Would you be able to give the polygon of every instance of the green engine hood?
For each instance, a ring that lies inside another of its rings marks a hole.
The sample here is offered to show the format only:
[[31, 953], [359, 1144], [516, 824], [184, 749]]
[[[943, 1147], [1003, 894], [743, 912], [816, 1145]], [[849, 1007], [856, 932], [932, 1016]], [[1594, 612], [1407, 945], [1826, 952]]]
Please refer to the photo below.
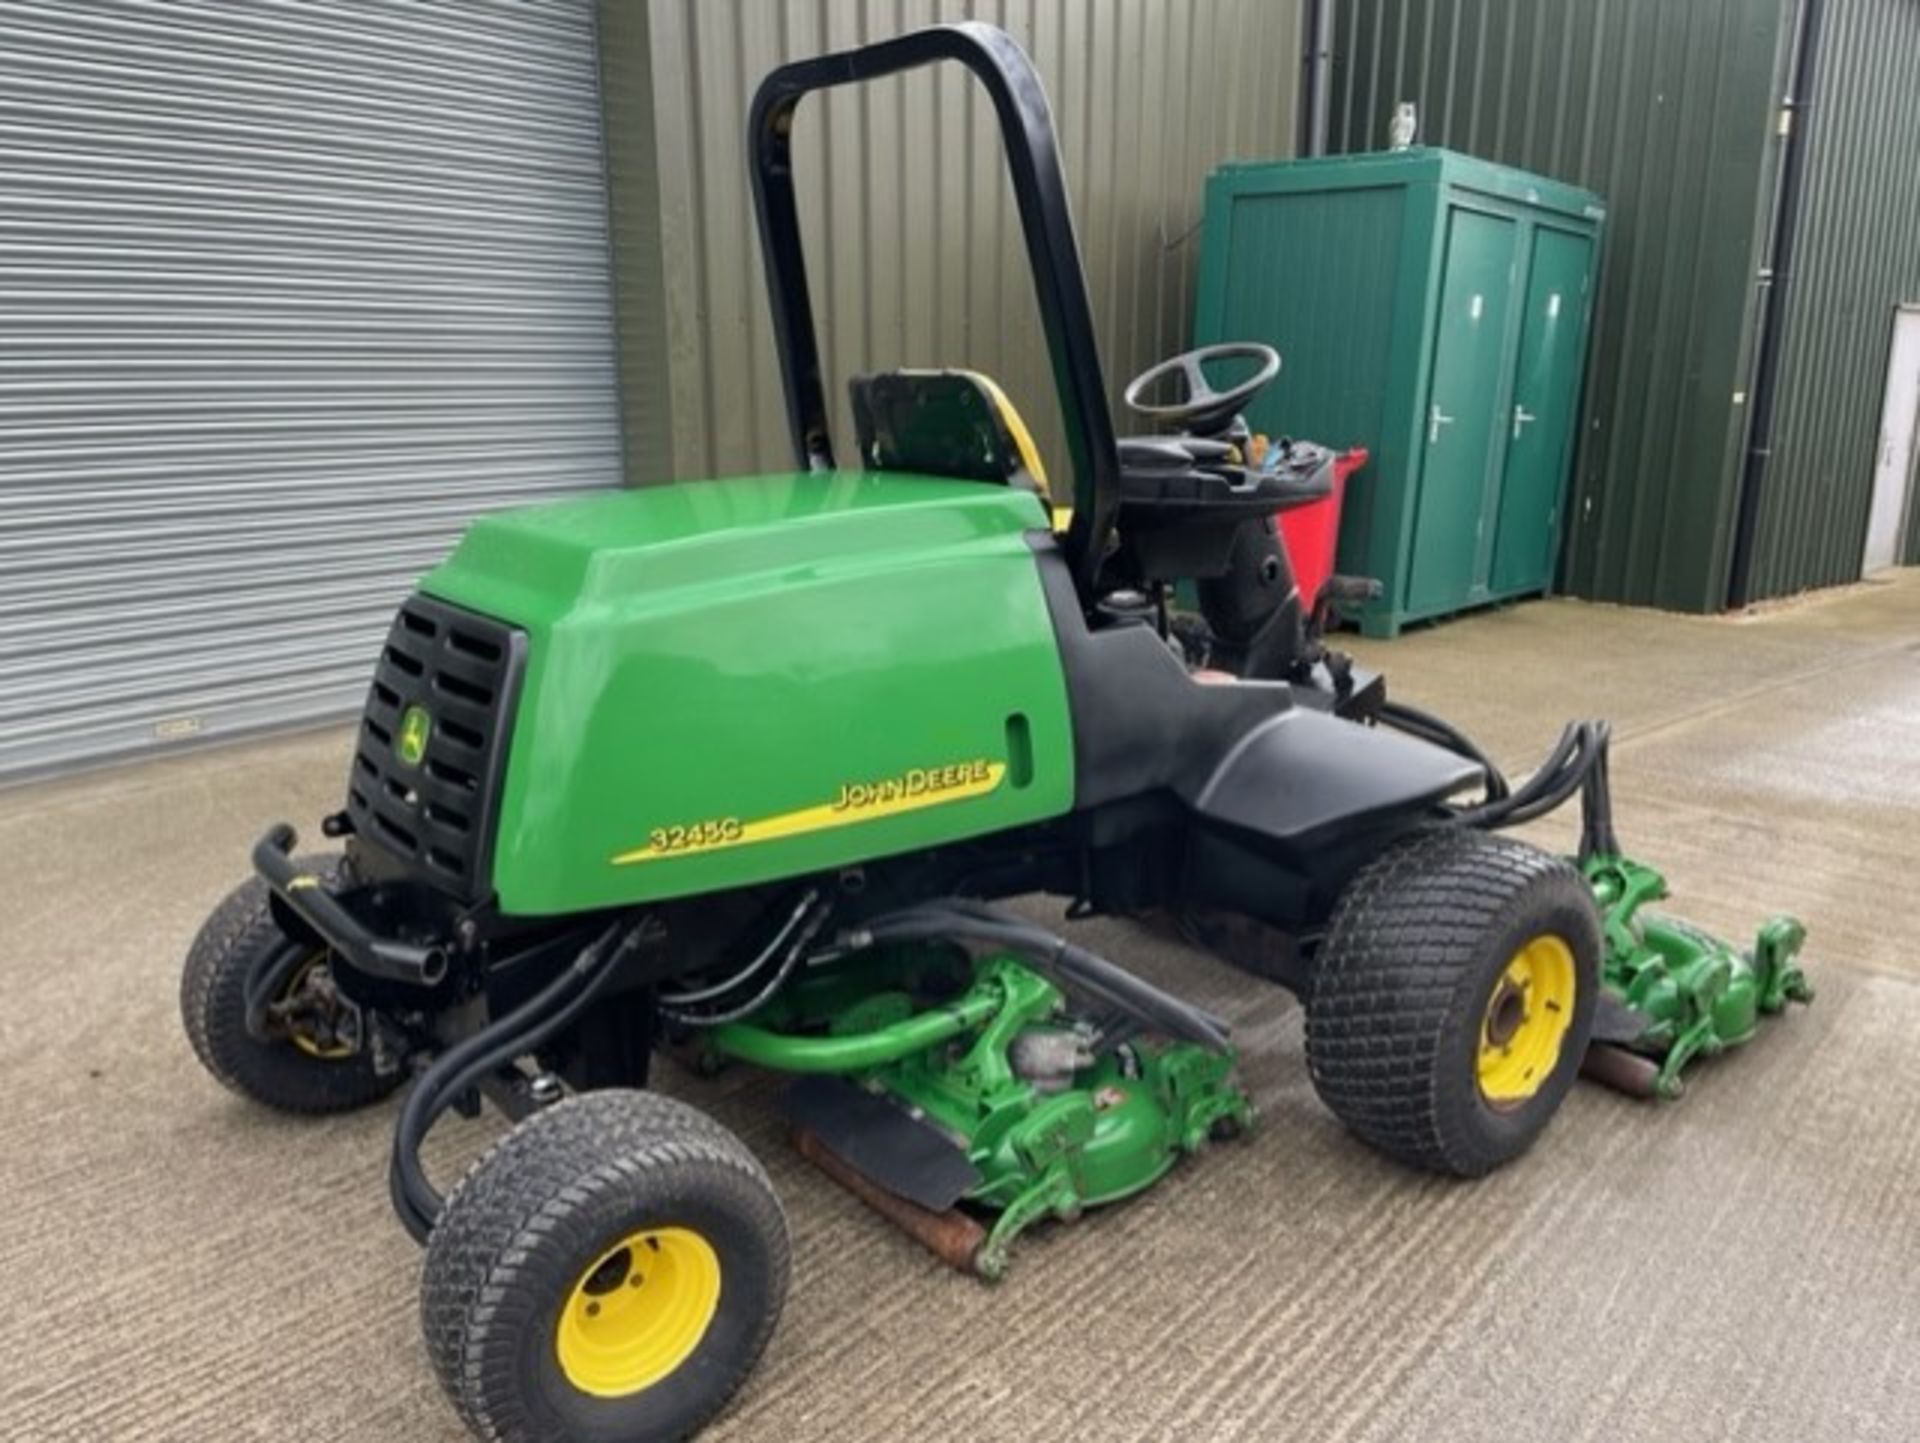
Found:
[[1073, 798], [1072, 742], [1064, 681], [1032, 551], [1051, 544], [1038, 498], [1005, 486], [884, 473], [763, 475], [611, 493], [480, 519], [422, 590], [527, 630], [529, 658], [511, 736], [493, 865], [494, 887], [507, 913], [543, 915], [705, 892], [907, 851], [1065, 813]]

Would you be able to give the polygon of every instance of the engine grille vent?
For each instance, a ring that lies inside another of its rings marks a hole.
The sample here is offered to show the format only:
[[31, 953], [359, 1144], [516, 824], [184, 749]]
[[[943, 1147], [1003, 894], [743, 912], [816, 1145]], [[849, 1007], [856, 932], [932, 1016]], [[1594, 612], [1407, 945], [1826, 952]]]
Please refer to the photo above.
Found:
[[490, 890], [491, 845], [525, 648], [525, 634], [502, 623], [417, 594], [400, 607], [375, 672], [356, 745], [346, 808], [358, 836], [395, 857], [439, 887], [478, 901]]

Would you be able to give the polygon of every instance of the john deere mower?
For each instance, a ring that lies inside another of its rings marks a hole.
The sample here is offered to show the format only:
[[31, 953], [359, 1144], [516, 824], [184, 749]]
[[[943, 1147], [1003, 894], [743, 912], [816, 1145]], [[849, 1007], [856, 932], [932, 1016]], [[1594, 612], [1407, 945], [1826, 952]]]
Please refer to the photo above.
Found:
[[[1308, 1066], [1319, 1095], [1361, 1140], [1410, 1165], [1471, 1178], [1518, 1157], [1544, 1129], [1586, 1062], [1633, 1091], [1673, 1094], [1689, 1058], [1747, 1039], [1758, 1016], [1806, 994], [1791, 920], [1771, 922], [1750, 954], [1642, 911], [1664, 884], [1612, 841], [1603, 725], [1576, 723], [1526, 782], [1513, 785], [1455, 728], [1388, 698], [1382, 680], [1326, 645], [1324, 608], [1304, 611], [1272, 518], [1328, 490], [1328, 451], [1249, 435], [1240, 413], [1280, 363], [1262, 346], [1191, 353], [1128, 393], [1173, 433], [1115, 439], [1045, 95], [1024, 54], [999, 30], [960, 24], [780, 67], [761, 84], [749, 115], [752, 180], [797, 469], [621, 492], [482, 519], [400, 609], [376, 664], [341, 809], [322, 824], [338, 851], [297, 856], [293, 829], [275, 825], [187, 955], [181, 998], [188, 1037], [213, 1076], [253, 1100], [296, 1113], [334, 1113], [406, 1088], [390, 1158], [392, 1204], [425, 1251], [421, 1316], [433, 1370], [474, 1433], [492, 1440], [649, 1440], [693, 1432], [738, 1389], [773, 1334], [788, 1284], [789, 1236], [767, 1173], [726, 1127], [645, 1085], [658, 1049], [795, 1074], [786, 1104], [802, 1151], [957, 1268], [998, 1278], [1022, 1230], [1141, 1192], [1187, 1156], [1253, 1122], [1225, 1022], [997, 903], [1044, 892], [1073, 912], [1180, 918], [1295, 991], [1306, 1001]], [[800, 242], [789, 134], [803, 96], [939, 61], [968, 66], [998, 115], [1071, 455], [1072, 496], [1053, 496], [1024, 423], [993, 382], [963, 371], [898, 371], [850, 381], [856, 466], [837, 466]], [[419, 1159], [435, 1119], [491, 1099], [514, 1126], [443, 1195]], [[1569, 860], [1499, 834], [1580, 794], [1588, 815], [1581, 855]], [[1179, 621], [1169, 591], [1194, 582], [1200, 616]]]

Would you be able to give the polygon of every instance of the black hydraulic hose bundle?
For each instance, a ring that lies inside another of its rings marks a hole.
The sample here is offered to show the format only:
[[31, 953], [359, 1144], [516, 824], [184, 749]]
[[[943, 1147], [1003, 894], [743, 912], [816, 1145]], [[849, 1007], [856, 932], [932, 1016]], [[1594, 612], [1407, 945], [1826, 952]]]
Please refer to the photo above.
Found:
[[[684, 1026], [705, 1029], [740, 1020], [759, 1010], [802, 964], [816, 965], [879, 945], [908, 942], [967, 940], [1004, 949], [1021, 957], [1059, 986], [1164, 1033], [1220, 1051], [1228, 1047], [1227, 1024], [1138, 978], [1111, 962], [1035, 924], [968, 898], [937, 899], [883, 914], [837, 935], [826, 947], [808, 950], [828, 913], [817, 892], [808, 891], [769, 942], [752, 960], [721, 981], [657, 994], [661, 1015]], [[759, 984], [744, 1001], [726, 1001], [749, 984]], [[708, 1010], [700, 1005], [719, 1002], [723, 1005]]]
[[1149, 984], [1106, 959], [1035, 924], [970, 899], [952, 898], [912, 906], [876, 917], [838, 939], [841, 950], [850, 951], [883, 943], [963, 939], [1000, 947], [1023, 958], [1056, 985], [1130, 1017], [1162, 1033], [1215, 1050], [1227, 1049], [1229, 1027], [1224, 1021]]
[[1610, 785], [1610, 765], [1607, 742], [1609, 729], [1603, 723], [1598, 755], [1591, 767], [1582, 790], [1582, 833], [1578, 856], [1584, 859], [1595, 856], [1620, 856], [1621, 848], [1613, 827]]
[[1499, 801], [1509, 795], [1509, 786], [1505, 777], [1484, 751], [1463, 732], [1439, 717], [1403, 702], [1389, 698], [1381, 702], [1376, 714], [1381, 721], [1401, 731], [1462, 755], [1480, 765], [1485, 775], [1485, 798], [1488, 802]]
[[1453, 821], [1487, 830], [1498, 830], [1537, 820], [1560, 807], [1577, 792], [1581, 794], [1583, 824], [1579, 855], [1616, 854], [1619, 848], [1612, 824], [1608, 754], [1611, 730], [1608, 722], [1596, 720], [1569, 723], [1544, 762], [1516, 789], [1479, 746], [1450, 723], [1404, 703], [1390, 701], [1382, 704], [1377, 716], [1385, 724], [1466, 757], [1481, 767], [1485, 776], [1483, 800], [1468, 807], [1453, 809]]
[[395, 1131], [389, 1174], [391, 1198], [403, 1224], [416, 1240], [424, 1242], [440, 1214], [444, 1200], [426, 1176], [418, 1151], [433, 1124], [454, 1100], [496, 1070], [535, 1049], [570, 1024], [597, 998], [642, 934], [644, 922], [622, 919], [604, 930], [580, 952], [572, 964], [527, 1003], [511, 1011], [441, 1055], [419, 1078], [408, 1096]]
[[[655, 1002], [662, 1017], [688, 1027], [711, 1027], [742, 1019], [761, 1008], [785, 983], [806, 955], [806, 949], [828, 915], [817, 890], [808, 890], [765, 947], [750, 962], [722, 980], [681, 991], [661, 991]], [[770, 966], [772, 975], [746, 1000], [698, 1011], [698, 1005], [718, 1002], [761, 976]], [[784, 945], [786, 952], [774, 961]]]
[[1578, 791], [1602, 755], [1606, 746], [1607, 726], [1601, 722], [1575, 722], [1568, 725], [1545, 761], [1520, 785], [1503, 798], [1486, 800], [1459, 813], [1459, 821], [1488, 830], [1520, 825], [1543, 816], [1560, 807]]

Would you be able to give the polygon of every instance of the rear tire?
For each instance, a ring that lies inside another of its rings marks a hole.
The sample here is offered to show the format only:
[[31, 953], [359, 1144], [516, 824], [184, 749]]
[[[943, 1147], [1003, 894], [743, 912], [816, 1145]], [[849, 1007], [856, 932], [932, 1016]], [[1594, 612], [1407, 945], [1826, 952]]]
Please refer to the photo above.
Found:
[[1394, 846], [1354, 875], [1335, 910], [1317, 965], [1306, 1021], [1309, 1070], [1321, 1099], [1354, 1133], [1384, 1154], [1415, 1167], [1465, 1177], [1480, 1176], [1522, 1154], [1543, 1130], [1575, 1081], [1589, 1040], [1597, 992], [1601, 931], [1590, 888], [1569, 863], [1528, 844], [1463, 828], [1431, 832]]
[[[183, 968], [180, 997], [183, 1026], [196, 1055], [213, 1078], [241, 1096], [283, 1112], [314, 1115], [352, 1111], [387, 1096], [404, 1080], [402, 1075], [380, 1076], [365, 1046], [344, 1055], [324, 1055], [333, 1049], [299, 1046], [290, 1037], [261, 1041], [246, 1029], [246, 989], [250, 973], [264, 957], [292, 945], [272, 915], [269, 890], [263, 879], [251, 878], [233, 890], [211, 914], [192, 944]], [[331, 885], [339, 864], [338, 857], [310, 856], [299, 859], [299, 865]], [[324, 965], [328, 953], [315, 947], [312, 966]]]
[[527, 1118], [474, 1165], [449, 1197], [430, 1237], [422, 1284], [422, 1323], [435, 1372], [456, 1410], [476, 1435], [501, 1443], [640, 1443], [686, 1437], [716, 1415], [743, 1383], [771, 1339], [784, 1302], [789, 1272], [789, 1234], [773, 1187], [752, 1154], [723, 1127], [687, 1105], [654, 1093], [608, 1090], [572, 1097]]

